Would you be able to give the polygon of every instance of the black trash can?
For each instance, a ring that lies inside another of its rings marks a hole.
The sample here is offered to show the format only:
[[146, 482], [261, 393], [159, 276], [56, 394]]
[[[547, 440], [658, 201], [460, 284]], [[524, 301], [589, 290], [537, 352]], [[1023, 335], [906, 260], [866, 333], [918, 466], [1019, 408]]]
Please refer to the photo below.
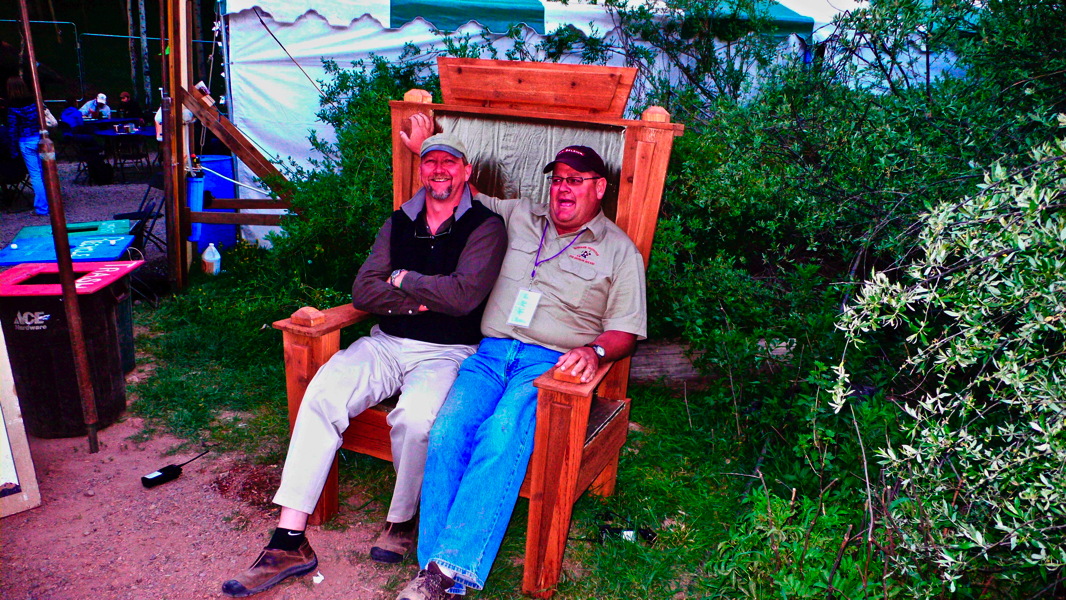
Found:
[[[72, 437], [86, 434], [68, 325], [56, 263], [26, 263], [0, 273], [0, 315], [18, 397], [27, 433], [40, 438]], [[132, 363], [132, 352], [119, 349], [124, 345], [121, 324], [129, 305], [129, 275], [142, 261], [74, 263], [74, 271], [98, 420], [97, 427], [101, 429], [113, 423], [124, 412], [126, 403], [124, 354], [128, 352]]]

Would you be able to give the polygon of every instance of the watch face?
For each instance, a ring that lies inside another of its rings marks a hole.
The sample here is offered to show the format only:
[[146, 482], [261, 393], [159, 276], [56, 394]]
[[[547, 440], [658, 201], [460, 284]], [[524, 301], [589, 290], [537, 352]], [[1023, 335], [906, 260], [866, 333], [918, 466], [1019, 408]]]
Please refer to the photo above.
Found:
[[605, 349], [601, 346], [593, 344], [591, 347], [594, 351], [598, 357], [603, 358], [605, 355]]

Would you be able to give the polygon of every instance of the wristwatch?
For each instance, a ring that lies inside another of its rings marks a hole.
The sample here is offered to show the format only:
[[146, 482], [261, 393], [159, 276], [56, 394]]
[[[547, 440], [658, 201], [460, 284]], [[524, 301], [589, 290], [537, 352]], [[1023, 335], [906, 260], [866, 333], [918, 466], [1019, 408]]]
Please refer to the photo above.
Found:
[[403, 271], [403, 269], [395, 269], [390, 275], [387, 282], [391, 285], [395, 285], [395, 278], [399, 276]]
[[605, 357], [606, 353], [605, 349], [601, 346], [597, 344], [593, 343], [585, 344], [585, 347], [589, 347], [594, 351], [598, 358], [602, 360]]

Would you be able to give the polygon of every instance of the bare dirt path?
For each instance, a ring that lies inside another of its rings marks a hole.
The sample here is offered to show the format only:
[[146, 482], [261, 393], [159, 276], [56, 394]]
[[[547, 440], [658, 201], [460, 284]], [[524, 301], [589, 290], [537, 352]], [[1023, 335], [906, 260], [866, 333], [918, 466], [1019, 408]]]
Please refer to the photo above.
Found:
[[[221, 598], [220, 583], [248, 566], [262, 547], [278, 513], [267, 501], [281, 471], [278, 465], [251, 466], [238, 456], [209, 454], [185, 467], [180, 478], [149, 490], [141, 486], [141, 476], [168, 464], [182, 462], [198, 454], [193, 449], [167, 455], [182, 442], [166, 435], [136, 442], [143, 424], [139, 418], [128, 418], [99, 432], [100, 452], [90, 455], [85, 438], [29, 439], [42, 497], [42, 506], [3, 519], [0, 524], [0, 597], [13, 600], [162, 599]], [[393, 583], [412, 577], [415, 566], [385, 567], [372, 562], [367, 555], [378, 524], [351, 522], [344, 532], [310, 528], [309, 537], [320, 559], [320, 583], [307, 576], [255, 596], [264, 600], [365, 599], [393, 598], [383, 587], [392, 577]]]

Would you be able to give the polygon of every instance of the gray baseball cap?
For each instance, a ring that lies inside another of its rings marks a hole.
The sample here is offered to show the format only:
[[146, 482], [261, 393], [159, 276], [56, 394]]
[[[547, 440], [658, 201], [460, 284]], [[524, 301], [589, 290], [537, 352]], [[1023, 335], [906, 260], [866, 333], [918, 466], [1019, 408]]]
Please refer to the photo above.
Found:
[[456, 137], [445, 133], [441, 133], [432, 136], [423, 141], [420, 151], [420, 157], [424, 157], [429, 152], [436, 150], [440, 150], [448, 153], [458, 158], [466, 159], [466, 149], [464, 144]]

